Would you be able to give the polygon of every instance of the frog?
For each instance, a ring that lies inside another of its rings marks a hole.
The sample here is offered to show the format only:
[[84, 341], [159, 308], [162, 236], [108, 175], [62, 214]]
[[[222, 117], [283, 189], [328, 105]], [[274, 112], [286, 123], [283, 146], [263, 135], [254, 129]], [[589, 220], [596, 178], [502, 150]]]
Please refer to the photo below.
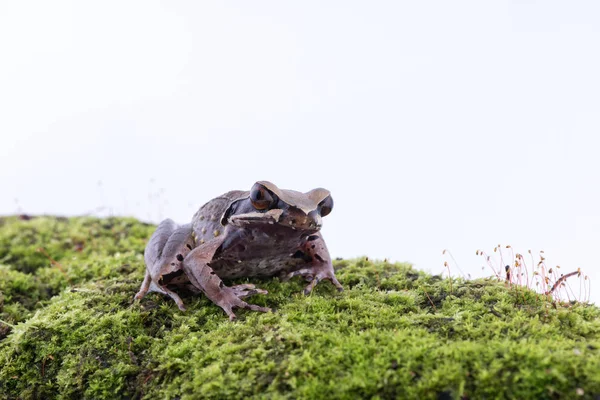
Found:
[[203, 294], [226, 313], [230, 320], [237, 319], [233, 309], [247, 309], [260, 312], [272, 312], [270, 308], [248, 303], [243, 299], [251, 296], [268, 292], [249, 283], [228, 286], [222, 281], [243, 278], [270, 278], [277, 277], [284, 281], [299, 276], [309, 282], [302, 292], [308, 296], [319, 282], [327, 280], [340, 292], [344, 288], [336, 278], [331, 257], [321, 232], [323, 218], [331, 213], [333, 208], [333, 199], [330, 192], [322, 187], [305, 192], [283, 189], [268, 181], [256, 181], [249, 191], [236, 190], [230, 191], [207, 202], [194, 214], [190, 223], [180, 225], [169, 219], [162, 220], [149, 240], [144, 251], [146, 273], [142, 284], [134, 299], [141, 300], [147, 293], [156, 292], [169, 296], [181, 311], [186, 311], [185, 306], [178, 292], [183, 289]]

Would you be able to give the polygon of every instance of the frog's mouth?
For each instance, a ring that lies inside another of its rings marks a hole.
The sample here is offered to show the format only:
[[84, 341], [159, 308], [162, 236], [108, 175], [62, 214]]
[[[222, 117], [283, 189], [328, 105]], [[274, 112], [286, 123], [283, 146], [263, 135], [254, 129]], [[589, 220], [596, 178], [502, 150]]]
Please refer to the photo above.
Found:
[[279, 223], [280, 218], [284, 210], [278, 209], [273, 209], [266, 212], [254, 212], [243, 214], [233, 215], [228, 218], [228, 222], [236, 226], [242, 227], [250, 225], [259, 224], [274, 224]]
[[298, 217], [283, 216], [283, 210], [279, 209], [273, 209], [266, 212], [253, 212], [242, 214], [233, 215], [227, 219], [228, 223], [238, 227], [249, 227], [255, 225], [275, 225], [293, 230], [312, 231], [319, 231], [321, 227], [320, 220], [320, 216], [316, 221], [305, 216], [305, 217], [298, 216]]

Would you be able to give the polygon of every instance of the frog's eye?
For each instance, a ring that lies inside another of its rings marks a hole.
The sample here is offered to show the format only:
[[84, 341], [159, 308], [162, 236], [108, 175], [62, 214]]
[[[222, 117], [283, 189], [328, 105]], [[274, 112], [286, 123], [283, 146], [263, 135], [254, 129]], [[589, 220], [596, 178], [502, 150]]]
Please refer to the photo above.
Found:
[[331, 196], [328, 196], [327, 198], [322, 201], [319, 205], [320, 215], [323, 217], [331, 213], [331, 212], [333, 208], [333, 200]]
[[275, 201], [274, 196], [261, 185], [256, 183], [252, 188], [250, 194], [250, 199], [254, 207], [258, 210], [267, 210]]

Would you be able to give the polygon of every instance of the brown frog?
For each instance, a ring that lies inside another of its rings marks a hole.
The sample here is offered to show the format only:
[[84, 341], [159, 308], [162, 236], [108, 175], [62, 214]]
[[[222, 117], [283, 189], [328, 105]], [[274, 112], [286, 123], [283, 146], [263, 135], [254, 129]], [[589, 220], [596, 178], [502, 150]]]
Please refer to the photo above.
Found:
[[184, 286], [194, 291], [200, 291], [226, 312], [230, 319], [235, 319], [232, 308], [243, 308], [264, 312], [271, 309], [247, 303], [241, 299], [251, 295], [268, 293], [249, 283], [229, 287], [224, 285], [222, 278], [229, 279], [244, 277], [267, 277], [278, 276], [285, 280], [295, 276], [303, 276], [309, 283], [304, 290], [305, 295], [310, 293], [318, 282], [325, 279], [331, 281], [340, 292], [343, 288], [336, 278], [326, 245], [319, 231], [322, 225], [322, 218], [332, 212], [333, 200], [328, 190], [319, 188], [303, 193], [291, 190], [284, 190], [267, 181], [260, 181], [255, 183], [250, 191], [231, 191], [208, 202], [197, 211], [191, 223], [179, 226], [169, 219], [162, 221], [146, 246], [144, 255], [147, 268], [145, 278], [135, 298], [140, 299], [152, 291], [168, 295], [175, 301], [181, 310], [185, 310], [183, 302], [173, 289]]

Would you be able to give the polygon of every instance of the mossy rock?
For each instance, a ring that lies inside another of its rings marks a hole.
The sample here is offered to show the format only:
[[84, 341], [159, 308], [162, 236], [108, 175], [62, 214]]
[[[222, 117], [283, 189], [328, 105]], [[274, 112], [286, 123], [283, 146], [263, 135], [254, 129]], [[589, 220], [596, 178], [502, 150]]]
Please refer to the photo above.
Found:
[[492, 279], [466, 281], [444, 279], [411, 269], [411, 265], [358, 259], [335, 261], [336, 273], [346, 290], [340, 294], [324, 281], [310, 296], [301, 295], [301, 281], [251, 280], [270, 293], [252, 298], [254, 303], [275, 308], [275, 313], [263, 314], [239, 309], [237, 321], [231, 323], [220, 309], [198, 294], [184, 296], [188, 311], [182, 314], [170, 299], [152, 293], [136, 304], [132, 300], [144, 276], [143, 248], [154, 227], [130, 219], [60, 218], [42, 217], [25, 220], [9, 216], [0, 220], [0, 331], [0, 398], [87, 398], [91, 399], [146, 398], [349, 398], [479, 399], [484, 398], [548, 399], [596, 399], [600, 394], [600, 310], [591, 304], [558, 304], [527, 289], [510, 288]]

